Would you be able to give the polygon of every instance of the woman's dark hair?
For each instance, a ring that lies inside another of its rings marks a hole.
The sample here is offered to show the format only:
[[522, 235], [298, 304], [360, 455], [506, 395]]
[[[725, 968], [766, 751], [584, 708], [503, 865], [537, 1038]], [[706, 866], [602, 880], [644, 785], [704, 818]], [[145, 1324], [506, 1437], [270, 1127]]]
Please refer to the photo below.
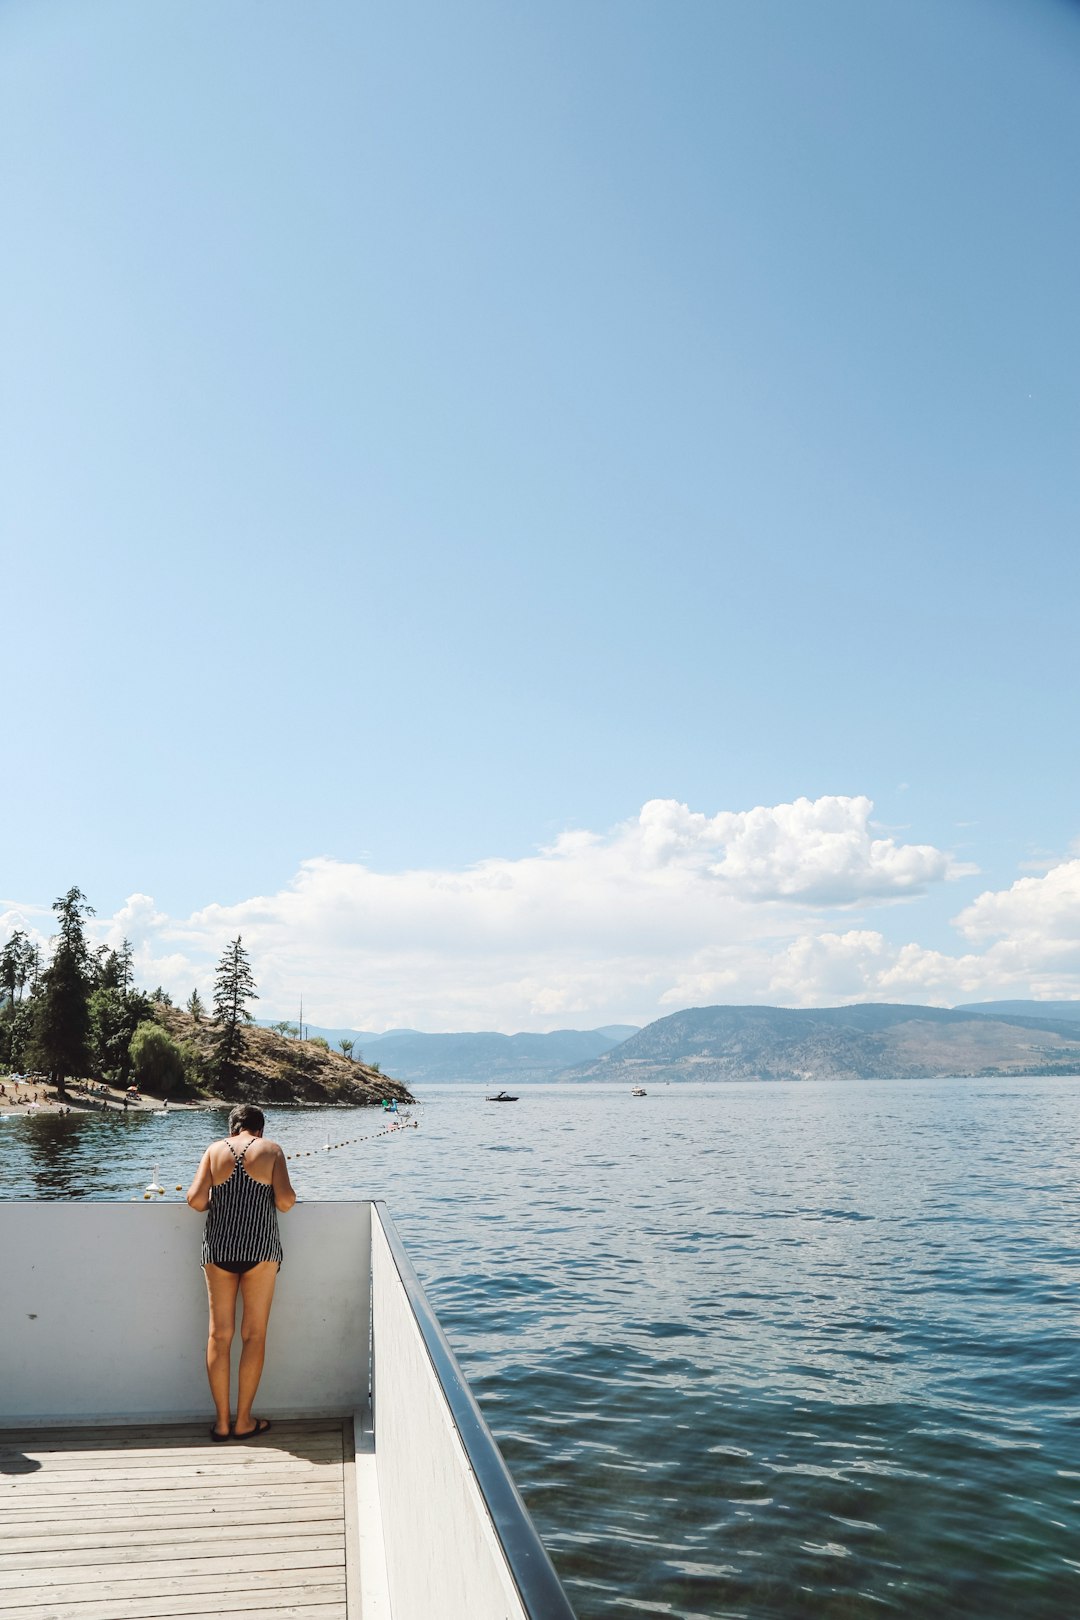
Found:
[[229, 1118], [229, 1134], [233, 1135], [241, 1131], [247, 1131], [253, 1134], [259, 1134], [264, 1129], [265, 1121], [262, 1111], [253, 1105], [241, 1104], [236, 1106], [231, 1110]]

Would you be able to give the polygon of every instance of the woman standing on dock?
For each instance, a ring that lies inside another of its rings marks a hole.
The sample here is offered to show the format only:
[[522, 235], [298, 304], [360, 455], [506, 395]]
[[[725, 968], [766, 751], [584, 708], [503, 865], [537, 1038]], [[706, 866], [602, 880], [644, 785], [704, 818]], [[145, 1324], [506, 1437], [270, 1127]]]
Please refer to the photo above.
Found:
[[[296, 1199], [281, 1146], [263, 1138], [264, 1116], [254, 1105], [239, 1105], [230, 1112], [228, 1138], [209, 1145], [186, 1196], [191, 1209], [208, 1212], [201, 1256], [209, 1297], [209, 1331], [206, 1366], [217, 1418], [210, 1436], [216, 1441], [250, 1438], [271, 1428], [268, 1420], [253, 1418], [252, 1406], [263, 1369], [267, 1325], [282, 1253], [276, 1214], [292, 1209]], [[238, 1292], [243, 1302], [236, 1421], [230, 1422], [230, 1366]]]

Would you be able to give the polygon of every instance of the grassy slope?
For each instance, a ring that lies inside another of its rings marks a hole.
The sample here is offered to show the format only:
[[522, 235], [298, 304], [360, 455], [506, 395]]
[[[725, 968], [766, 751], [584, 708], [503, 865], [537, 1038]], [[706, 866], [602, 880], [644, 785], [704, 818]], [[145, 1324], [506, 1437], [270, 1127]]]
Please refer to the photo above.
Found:
[[[351, 1061], [338, 1052], [327, 1051], [313, 1042], [290, 1039], [270, 1030], [249, 1024], [243, 1031], [243, 1047], [232, 1084], [215, 1088], [224, 1101], [369, 1105], [390, 1097], [403, 1101], [414, 1101], [403, 1082], [379, 1074], [364, 1064]], [[206, 1019], [197, 1024], [189, 1014], [177, 1008], [158, 1005], [156, 1014], [175, 1042], [188, 1041], [202, 1057], [210, 1059], [217, 1027]]]

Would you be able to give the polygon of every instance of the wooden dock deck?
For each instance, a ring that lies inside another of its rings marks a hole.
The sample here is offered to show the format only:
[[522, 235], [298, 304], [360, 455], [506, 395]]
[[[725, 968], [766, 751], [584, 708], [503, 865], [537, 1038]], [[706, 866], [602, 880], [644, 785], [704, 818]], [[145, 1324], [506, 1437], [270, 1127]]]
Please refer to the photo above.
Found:
[[275, 1422], [270, 1433], [256, 1440], [213, 1445], [204, 1426], [181, 1425], [0, 1431], [0, 1613], [12, 1620], [180, 1620], [259, 1614], [274, 1620], [348, 1620], [359, 1614], [353, 1430], [352, 1420]]

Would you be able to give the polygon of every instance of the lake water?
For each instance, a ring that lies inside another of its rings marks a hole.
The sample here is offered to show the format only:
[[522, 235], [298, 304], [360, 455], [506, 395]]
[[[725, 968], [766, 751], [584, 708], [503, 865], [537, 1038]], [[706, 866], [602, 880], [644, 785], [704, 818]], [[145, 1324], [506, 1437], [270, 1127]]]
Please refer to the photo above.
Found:
[[[515, 1106], [486, 1105], [480, 1086], [424, 1087], [420, 1128], [301, 1160], [291, 1167], [302, 1198], [385, 1197], [582, 1620], [681, 1615], [685, 1620], [981, 1616], [983, 1620], [1058, 1620], [1080, 1613], [1080, 1082], [1031, 1080], [653, 1086], [644, 1100], [607, 1085], [524, 1087]], [[137, 1196], [157, 1161], [166, 1187], [187, 1181], [214, 1126], [206, 1116], [114, 1117], [0, 1121], [0, 1199]], [[379, 1114], [274, 1110], [268, 1128], [292, 1152], [381, 1127]]]

